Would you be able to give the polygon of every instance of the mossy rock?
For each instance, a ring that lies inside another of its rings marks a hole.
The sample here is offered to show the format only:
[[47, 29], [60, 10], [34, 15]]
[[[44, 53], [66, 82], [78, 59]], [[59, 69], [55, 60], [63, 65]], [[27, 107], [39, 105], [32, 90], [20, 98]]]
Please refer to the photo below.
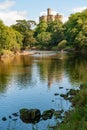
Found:
[[51, 110], [45, 110], [42, 114], [42, 119], [44, 120], [51, 119], [53, 115], [55, 110], [53, 109], [49, 109]]
[[20, 110], [20, 118], [23, 122], [28, 123], [34, 123], [39, 122], [41, 115], [41, 113], [39, 109], [28, 109], [24, 108]]
[[57, 118], [62, 119], [63, 118], [62, 113], [65, 111], [63, 110], [57, 110], [59, 111], [55, 111], [54, 114], [55, 119], [59, 119]]
[[79, 91], [80, 90], [76, 90], [72, 89], [66, 94], [75, 96]]

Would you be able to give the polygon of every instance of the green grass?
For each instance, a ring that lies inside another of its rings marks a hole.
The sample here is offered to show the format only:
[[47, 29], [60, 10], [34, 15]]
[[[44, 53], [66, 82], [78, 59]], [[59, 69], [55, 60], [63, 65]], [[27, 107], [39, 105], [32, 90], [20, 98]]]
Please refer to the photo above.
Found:
[[72, 102], [75, 108], [71, 111], [70, 111], [66, 114], [64, 119], [64, 123], [60, 124], [58, 124], [60, 125], [53, 130], [87, 130], [87, 84], [82, 84], [84, 85], [80, 85], [82, 86], [79, 92], [77, 92], [77, 93], [73, 99], [73, 100]]

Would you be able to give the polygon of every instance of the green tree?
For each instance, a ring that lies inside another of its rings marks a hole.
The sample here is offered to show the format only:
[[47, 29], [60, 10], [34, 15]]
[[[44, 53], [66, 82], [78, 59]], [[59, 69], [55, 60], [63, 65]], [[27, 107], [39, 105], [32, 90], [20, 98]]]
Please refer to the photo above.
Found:
[[51, 46], [54, 46], [58, 44], [58, 43], [64, 39], [63, 26], [63, 24], [59, 21], [51, 21], [53, 22], [49, 22], [48, 25], [47, 31], [48, 31], [52, 34], [51, 37]]
[[12, 29], [13, 28], [22, 34], [26, 33], [25, 32], [25, 31], [29, 31], [31, 27], [30, 22], [25, 20], [19, 20], [15, 21], [18, 22], [14, 25], [12, 25]]
[[47, 30], [47, 26], [48, 28], [47, 22], [43, 21], [42, 21], [36, 26], [35, 30], [34, 34], [35, 33], [34, 35], [35, 37], [39, 34], [43, 32], [46, 32]]
[[31, 28], [35, 25], [36, 25], [35, 21], [29, 20], [28, 21], [24, 20], [17, 20], [17, 24], [13, 25], [12, 24], [12, 28], [21, 33], [23, 37], [23, 48], [29, 47], [30, 46], [34, 44], [35, 41], [36, 43], [34, 36], [33, 38], [34, 33], [33, 35], [33, 30]]
[[82, 11], [84, 12], [72, 14], [69, 18], [68, 22], [66, 22], [64, 26], [65, 28], [65, 36], [67, 40], [69, 45], [71, 45], [77, 49], [82, 49], [82, 48], [87, 46], [86, 43], [87, 45], [87, 10]]
[[26, 31], [25, 34], [23, 42], [24, 42], [24, 46], [25, 48], [28, 47], [29, 48], [35, 45], [36, 41], [36, 40], [33, 35], [34, 35], [34, 32], [32, 31]]
[[20, 49], [22, 45], [22, 35], [18, 32], [12, 29], [13, 28], [6, 27], [5, 32], [5, 40], [4, 45], [5, 49], [6, 49], [10, 50], [15, 51]]
[[64, 37], [63, 32], [63, 24], [59, 21], [53, 21], [49, 22], [41, 21], [37, 26], [35, 30], [35, 35], [38, 42], [38, 44], [42, 45], [46, 48], [47, 46], [47, 49], [49, 45], [50, 50], [53, 46], [57, 46], [58, 42], [61, 42], [59, 41], [63, 40]]
[[7, 50], [17, 50], [21, 48], [22, 42], [22, 35], [21, 34], [10, 27], [5, 26], [1, 21], [0, 23], [0, 50], [4, 49]]
[[44, 49], [49, 49], [50, 48], [49, 44], [50, 45], [51, 38], [51, 34], [48, 32], [41, 32], [39, 35], [38, 33], [37, 40], [39, 44], [39, 48]]
[[81, 49], [87, 49], [87, 20], [85, 20], [83, 26], [82, 25], [82, 30], [80, 31], [75, 39], [75, 47]]

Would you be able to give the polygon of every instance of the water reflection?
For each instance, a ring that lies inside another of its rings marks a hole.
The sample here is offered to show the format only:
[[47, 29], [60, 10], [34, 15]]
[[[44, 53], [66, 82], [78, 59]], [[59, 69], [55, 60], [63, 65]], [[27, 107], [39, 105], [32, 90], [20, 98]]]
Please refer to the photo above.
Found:
[[[68, 89], [73, 88], [73, 86], [79, 86], [80, 83], [85, 82], [86, 82], [87, 78], [86, 69], [87, 71], [87, 57], [79, 54], [59, 53], [53, 53], [49, 55], [49, 53], [46, 54], [42, 55], [44, 54], [38, 55], [38, 54], [30, 56], [17, 56], [12, 59], [4, 60], [0, 61], [0, 104], [2, 104], [0, 107], [0, 117], [7, 116], [5, 115], [9, 116], [12, 113], [17, 111], [21, 108], [30, 108], [28, 109], [34, 108], [38, 108], [42, 112], [45, 110], [53, 108], [57, 111], [62, 109], [66, 111], [71, 108], [71, 104], [67, 99], [67, 101], [62, 97], [59, 95], [67, 93]], [[46, 130], [49, 125], [55, 124], [60, 120], [52, 118], [50, 122], [50, 120], [44, 121], [40, 121], [39, 124], [33, 125], [28, 124], [28, 126], [22, 123], [18, 118], [12, 125], [12, 121], [9, 119], [6, 125], [3, 125], [3, 122], [0, 122], [0, 128], [1, 130], [5, 130], [9, 125], [10, 129], [10, 130], [13, 129], [15, 123], [17, 124], [16, 125], [14, 129], [19, 129], [24, 130], [24, 129], [28, 130], [28, 129], [32, 130], [35, 129], [39, 130], [43, 128]], [[2, 96], [4, 93], [4, 97]]]
[[75, 83], [79, 83], [79, 84], [83, 82], [83, 83], [87, 81], [87, 72], [86, 74], [87, 68], [87, 55], [82, 55], [78, 53], [79, 54], [70, 54], [65, 63], [65, 70], [67, 75], [68, 73], [68, 76], [70, 80], [70, 81], [72, 84]]
[[51, 58], [49, 58], [45, 60], [46, 59], [41, 59], [38, 63], [38, 65], [41, 77], [41, 80], [47, 80], [48, 82], [48, 87], [50, 88], [53, 82], [58, 81], [60, 81], [62, 79], [63, 75], [64, 64], [62, 60], [56, 58], [55, 60], [52, 56]]
[[47, 81], [49, 90], [51, 86], [51, 85], [56, 82], [61, 82], [65, 74], [67, 76], [72, 84], [77, 83], [79, 84], [83, 82], [86, 82], [87, 78], [87, 72], [86, 74], [87, 66], [87, 56], [82, 55], [78, 54], [59, 54], [61, 53], [54, 55], [46, 56], [46, 53], [43, 57], [42, 53], [40, 57], [40, 53], [38, 56], [17, 56], [13, 59], [7, 59], [3, 61], [0, 61], [0, 93], [7, 91], [7, 87], [10, 82], [14, 80], [12, 79], [16, 79], [16, 83], [19, 83], [21, 88], [24, 87], [22, 88], [28, 87], [27, 84], [29, 84], [33, 86], [34, 80], [35, 79], [37, 80], [36, 82], [38, 82], [38, 80], [38, 79], [35, 78], [41, 78], [39, 80], [41, 80], [42, 82]]
[[[42, 82], [47, 81], [48, 83], [48, 88], [50, 88], [53, 83], [57, 82], [61, 82], [65, 74], [67, 76], [72, 84], [77, 83], [79, 83], [86, 82], [87, 78], [87, 72], [86, 74], [87, 66], [87, 56], [82, 55], [78, 54], [60, 54], [59, 52], [59, 54], [47, 56], [46, 57], [46, 53], [44, 57], [41, 53], [41, 57], [40, 54], [37, 56], [17, 56], [13, 59], [10, 60], [10, 59], [2, 61], [0, 61], [0, 93], [5, 92], [7, 89], [8, 84], [15, 79], [16, 79], [16, 83], [19, 83], [21, 88], [22, 86], [23, 88], [28, 87], [27, 84], [29, 84], [33, 86], [32, 84], [34, 83], [34, 79], [38, 80], [38, 79], [35, 78], [40, 78], [39, 80], [41, 80]], [[36, 82], [38, 82], [37, 80]]]

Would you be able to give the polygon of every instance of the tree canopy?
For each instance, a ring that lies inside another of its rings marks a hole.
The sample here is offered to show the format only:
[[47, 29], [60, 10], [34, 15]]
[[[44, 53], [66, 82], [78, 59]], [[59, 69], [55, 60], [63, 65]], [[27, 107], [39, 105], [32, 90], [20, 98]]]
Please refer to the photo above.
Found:
[[73, 14], [69, 17], [68, 23], [67, 21], [64, 26], [65, 26], [65, 36], [67, 40], [69, 45], [73, 45], [73, 47], [75, 47], [77, 49], [81, 49], [87, 47], [87, 10], [84, 10], [84, 11], [80, 13], [81, 12]]
[[69, 48], [67, 47], [73, 48], [77, 50], [86, 50], [87, 46], [87, 9], [82, 12], [74, 13], [76, 14], [71, 14], [67, 22], [63, 24], [62, 22], [58, 21], [55, 20], [55, 21], [46, 22], [44, 21], [39, 22], [39, 24], [36, 24], [36, 22], [32, 20], [17, 20], [17, 22], [16, 24], [11, 26], [12, 27], [8, 27], [4, 25], [3, 21], [0, 20], [0, 50], [4, 49], [11, 50], [16, 50], [30, 48], [35, 47], [38, 49], [49, 49], [49, 50], [54, 48], [59, 49], [64, 49]]

